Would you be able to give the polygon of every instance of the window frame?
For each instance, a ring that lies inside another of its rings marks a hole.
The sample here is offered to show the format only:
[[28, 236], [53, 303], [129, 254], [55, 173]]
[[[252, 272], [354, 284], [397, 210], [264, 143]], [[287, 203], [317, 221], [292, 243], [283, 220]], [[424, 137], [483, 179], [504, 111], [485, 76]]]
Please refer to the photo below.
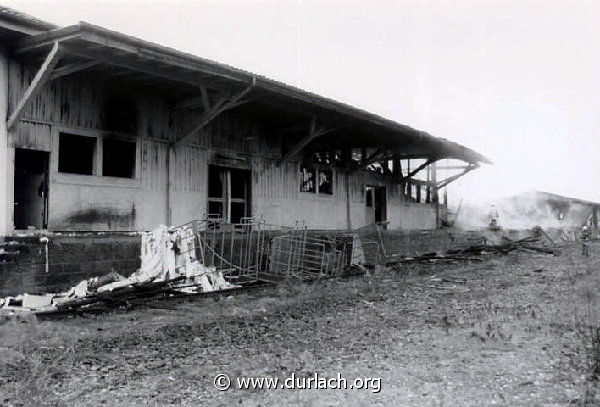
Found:
[[[138, 188], [141, 183], [141, 149], [142, 141], [138, 136], [118, 133], [102, 130], [86, 129], [62, 125], [53, 125], [51, 130], [52, 136], [52, 142], [50, 158], [51, 164], [50, 181], [62, 184], [73, 184], [95, 186], [107, 186]], [[58, 171], [59, 157], [59, 142], [61, 133], [67, 133], [72, 135], [96, 138], [95, 161], [92, 175], [88, 175], [68, 173]], [[135, 143], [135, 155], [134, 178], [106, 176], [102, 176], [103, 157], [104, 151], [103, 142], [104, 138], [116, 139]]]
[[[298, 168], [299, 185], [298, 190], [300, 194], [307, 196], [332, 197], [335, 195], [335, 169], [330, 167], [325, 167], [317, 165], [310, 165], [300, 164]], [[302, 191], [303, 179], [303, 169], [314, 171], [314, 191]], [[323, 192], [319, 190], [319, 177], [321, 173], [326, 171], [331, 173], [331, 192]]]
[[[300, 180], [299, 191], [300, 193], [309, 194], [317, 194], [318, 192], [317, 178], [318, 174], [318, 170], [314, 167], [312, 167], [301, 165], [299, 169], [299, 176]], [[312, 176], [313, 187], [308, 190], [303, 189], [304, 185], [310, 181], [305, 182], [304, 175], [305, 172], [314, 174]]]
[[[206, 215], [208, 219], [214, 220], [218, 220], [239, 225], [244, 219], [252, 216], [252, 170], [245, 168], [230, 167], [217, 164], [209, 163], [207, 167], [206, 187], [207, 197]], [[219, 197], [211, 195], [210, 190], [210, 182], [211, 170], [218, 174], [225, 174], [225, 181], [221, 185], [222, 191]], [[239, 179], [244, 178], [244, 198], [237, 197], [232, 198], [231, 186], [233, 182], [234, 174]], [[244, 204], [244, 214], [238, 223], [232, 223], [232, 204]], [[210, 213], [210, 203], [217, 203], [221, 205], [221, 213], [219, 218], [214, 218], [215, 213]], [[244, 171], [243, 175], [233, 173], [236, 171]], [[224, 188], [228, 192], [223, 191]]]
[[[139, 160], [138, 153], [138, 144], [137, 140], [118, 136], [119, 135], [106, 134], [98, 138], [101, 140], [101, 153], [100, 158], [102, 161], [99, 166], [101, 171], [101, 176], [107, 178], [130, 179], [137, 179], [139, 170], [138, 165]], [[104, 175], [105, 142], [105, 140], [126, 142], [134, 144], [134, 154], [133, 173], [133, 177], [110, 176]]]
[[[99, 137], [87, 134], [81, 134], [77, 132], [71, 131], [59, 131], [58, 136], [56, 153], [57, 157], [57, 172], [61, 174], [86, 177], [93, 176], [97, 176], [101, 168], [98, 164], [100, 146]], [[66, 172], [60, 171], [60, 139], [62, 134], [71, 136], [92, 139], [94, 140], [94, 149], [92, 155], [91, 174], [85, 174], [70, 172]]]

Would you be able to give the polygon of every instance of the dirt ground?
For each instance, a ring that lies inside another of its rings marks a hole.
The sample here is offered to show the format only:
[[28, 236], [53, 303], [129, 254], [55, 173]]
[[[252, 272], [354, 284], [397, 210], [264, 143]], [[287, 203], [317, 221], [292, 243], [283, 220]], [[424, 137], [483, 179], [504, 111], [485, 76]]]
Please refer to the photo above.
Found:
[[[533, 406], [600, 405], [599, 373], [600, 345], [595, 328], [599, 327], [600, 244], [593, 245], [591, 259], [581, 258], [578, 245], [564, 248], [560, 256], [518, 253], [490, 258], [481, 263], [405, 265], [368, 276], [306, 283], [292, 283], [219, 296], [160, 301], [136, 309], [47, 321], [9, 321], [0, 326], [0, 405], [160, 405], [325, 406], [368, 405], [447, 406], [514, 405]], [[379, 393], [370, 389], [324, 390], [245, 390], [233, 388], [220, 392], [212, 385], [215, 375], [225, 373], [235, 382], [236, 377], [311, 377], [316, 371], [321, 377], [382, 378]]]

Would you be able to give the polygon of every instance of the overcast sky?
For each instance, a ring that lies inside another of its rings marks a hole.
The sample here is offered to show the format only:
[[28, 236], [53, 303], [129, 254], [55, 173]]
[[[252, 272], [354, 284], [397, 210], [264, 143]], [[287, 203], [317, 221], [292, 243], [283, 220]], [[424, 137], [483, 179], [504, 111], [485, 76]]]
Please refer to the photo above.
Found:
[[493, 160], [495, 165], [474, 171], [452, 186], [451, 195], [472, 198], [504, 196], [536, 189], [600, 202], [600, 1], [553, 0], [539, 1], [305, 1], [92, 1], [0, 1], [4, 4], [62, 26], [85, 21], [265, 75], [373, 112], [476, 149]]

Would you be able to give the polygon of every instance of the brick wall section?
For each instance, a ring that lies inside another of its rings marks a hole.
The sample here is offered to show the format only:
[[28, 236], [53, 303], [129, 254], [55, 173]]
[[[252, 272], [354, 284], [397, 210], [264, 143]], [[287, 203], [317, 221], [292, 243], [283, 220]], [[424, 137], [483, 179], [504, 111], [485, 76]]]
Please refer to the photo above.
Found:
[[47, 273], [45, 258], [45, 245], [39, 242], [39, 237], [6, 237], [7, 241], [18, 241], [18, 246], [13, 246], [21, 252], [13, 262], [7, 263], [0, 263], [0, 296], [13, 295], [24, 293], [60, 292], [71, 287], [80, 281], [95, 276], [101, 276], [113, 270], [128, 276], [140, 267], [140, 253], [141, 237], [126, 235], [99, 235], [65, 236], [49, 236], [48, 252], [49, 262]]

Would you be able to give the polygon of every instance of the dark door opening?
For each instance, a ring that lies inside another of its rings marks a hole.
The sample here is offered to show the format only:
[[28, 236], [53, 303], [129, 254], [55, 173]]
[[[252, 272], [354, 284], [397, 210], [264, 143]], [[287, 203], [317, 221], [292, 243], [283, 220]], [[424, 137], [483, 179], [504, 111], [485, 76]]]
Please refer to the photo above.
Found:
[[367, 213], [367, 223], [384, 223], [387, 219], [386, 196], [386, 187], [381, 187], [367, 186], [365, 189], [365, 198]]
[[385, 187], [378, 187], [374, 189], [374, 198], [375, 220], [377, 222], [385, 222], [387, 219], [386, 196], [386, 191]]
[[48, 189], [49, 179], [48, 175], [49, 159], [49, 153], [47, 152], [16, 148], [15, 153], [14, 194], [14, 225], [15, 229], [26, 229], [29, 227], [34, 227], [38, 229], [43, 229], [47, 228], [48, 220]]
[[250, 170], [246, 170], [214, 166], [209, 166], [208, 195], [208, 217], [217, 219], [234, 224], [241, 223], [243, 219], [251, 216], [251, 190], [250, 186], [251, 174]]

